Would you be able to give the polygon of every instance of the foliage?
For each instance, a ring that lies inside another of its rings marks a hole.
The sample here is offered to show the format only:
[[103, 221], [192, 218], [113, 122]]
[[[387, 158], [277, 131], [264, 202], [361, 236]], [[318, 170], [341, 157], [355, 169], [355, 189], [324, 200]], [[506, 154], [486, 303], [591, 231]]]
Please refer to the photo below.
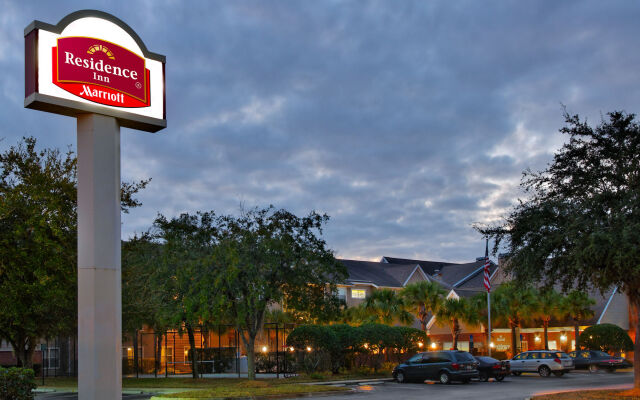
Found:
[[501, 285], [493, 292], [491, 297], [492, 317], [499, 321], [507, 324], [511, 328], [512, 350], [514, 354], [518, 351], [516, 329], [522, 322], [532, 318], [536, 305], [536, 293], [533, 288], [514, 282], [508, 282]]
[[407, 325], [413, 322], [413, 315], [407, 311], [407, 307], [403, 298], [398, 292], [392, 289], [380, 289], [375, 291], [354, 309], [354, 315], [355, 319], [362, 323], [373, 323], [388, 324], [399, 323]]
[[599, 324], [586, 328], [579, 337], [579, 345], [587, 349], [598, 350], [609, 352], [620, 352], [633, 350], [633, 342], [625, 330], [614, 324]]
[[580, 322], [584, 321], [594, 316], [594, 312], [590, 307], [595, 304], [595, 300], [589, 298], [587, 293], [577, 290], [572, 290], [562, 301], [562, 309], [574, 320], [574, 336], [576, 345], [579, 341], [579, 328]]
[[[640, 200], [640, 127], [633, 114], [617, 111], [610, 113], [594, 128], [577, 116], [565, 113], [565, 125], [559, 132], [568, 135], [568, 141], [554, 156], [553, 162], [544, 170], [537, 172], [525, 171], [521, 184], [528, 198], [519, 202], [507, 216], [503, 225], [491, 228], [478, 228], [482, 233], [496, 238], [494, 252], [503, 245], [509, 253], [506, 271], [522, 281], [543, 281], [549, 286], [560, 284], [564, 292], [573, 288], [582, 289], [592, 286], [604, 292], [615, 285], [627, 295], [636, 312], [640, 311]], [[634, 386], [640, 389], [640, 339], [635, 340]], [[640, 324], [635, 329], [640, 338]]]
[[480, 314], [479, 309], [475, 308], [481, 303], [472, 302], [464, 298], [450, 298], [442, 301], [442, 302], [436, 311], [436, 322], [440, 325], [445, 325], [449, 327], [451, 331], [453, 342], [453, 348], [457, 350], [458, 336], [461, 331], [461, 327], [460, 322], [465, 323], [470, 325], [474, 325], [480, 323]]
[[34, 370], [23, 368], [11, 368], [7, 369], [0, 367], [0, 399], [23, 400], [32, 400], [34, 397], [32, 390], [36, 388]]
[[334, 318], [341, 304], [334, 295], [336, 283], [346, 278], [346, 269], [341, 263], [337, 262], [321, 236], [323, 227], [328, 221], [328, 216], [312, 213], [305, 217], [299, 217], [285, 210], [276, 210], [272, 207], [262, 209], [253, 209], [243, 212], [239, 217], [229, 216], [218, 217], [215, 222], [217, 243], [213, 247], [211, 257], [207, 259], [207, 274], [199, 283], [212, 295], [208, 300], [207, 308], [219, 313], [237, 328], [248, 352], [249, 376], [255, 379], [253, 362], [255, 337], [262, 328], [267, 307], [276, 303], [281, 304], [284, 308], [307, 312], [320, 320]]
[[[0, 294], [0, 336], [11, 344], [14, 349], [20, 365], [31, 366], [37, 338], [68, 334], [75, 331], [77, 308], [77, 216], [76, 212], [77, 200], [76, 158], [72, 150], [62, 153], [56, 149], [36, 150], [36, 139], [30, 136], [0, 154]], [[121, 202], [123, 210], [141, 205], [134, 197], [135, 193], [146, 186], [148, 181], [122, 185]]]
[[427, 328], [428, 318], [436, 312], [442, 303], [446, 293], [442, 287], [437, 283], [429, 281], [421, 281], [405, 286], [402, 290], [401, 295], [403, 298], [407, 309], [411, 310], [421, 324], [422, 330], [426, 332]]
[[562, 318], [566, 313], [565, 308], [565, 304], [563, 296], [552, 288], [545, 288], [536, 292], [536, 300], [534, 308], [534, 315], [542, 321], [544, 332], [544, 348], [549, 350], [548, 339], [548, 328], [550, 323], [553, 318]]

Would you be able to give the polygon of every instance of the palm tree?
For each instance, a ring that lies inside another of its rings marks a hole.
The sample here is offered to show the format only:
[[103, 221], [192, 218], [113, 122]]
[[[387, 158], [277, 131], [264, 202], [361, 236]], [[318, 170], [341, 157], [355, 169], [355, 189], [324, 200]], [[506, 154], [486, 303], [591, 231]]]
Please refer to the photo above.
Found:
[[405, 301], [407, 308], [412, 311], [420, 322], [422, 330], [426, 332], [429, 315], [435, 314], [440, 305], [443, 301], [445, 293], [444, 289], [437, 283], [429, 281], [421, 281], [406, 286], [402, 291], [401, 294]]
[[580, 322], [584, 321], [594, 316], [594, 312], [591, 308], [596, 302], [589, 297], [587, 293], [577, 290], [573, 290], [563, 299], [565, 313], [572, 318], [574, 322], [574, 331], [575, 349], [578, 349], [579, 328]]
[[544, 350], [549, 350], [548, 339], [548, 328], [552, 318], [561, 318], [565, 315], [563, 298], [561, 294], [552, 289], [544, 289], [537, 292], [537, 300], [535, 310], [535, 315], [541, 319], [544, 330]]
[[536, 298], [534, 290], [528, 287], [519, 286], [512, 282], [500, 285], [493, 293], [492, 298], [492, 317], [498, 320], [501, 320], [507, 323], [511, 329], [511, 341], [512, 351], [515, 356], [517, 351], [516, 328], [519, 327], [524, 320], [530, 319], [531, 314], [535, 308], [536, 302]]
[[436, 311], [436, 320], [441, 325], [448, 325], [451, 331], [453, 344], [453, 349], [457, 351], [458, 337], [461, 330], [460, 322], [467, 322], [470, 316], [470, 309], [469, 302], [462, 298], [457, 299], [455, 298], [450, 298], [443, 301]]
[[412, 323], [414, 318], [412, 314], [408, 312], [404, 300], [397, 291], [390, 289], [381, 289], [375, 291], [358, 306], [354, 312], [358, 319], [365, 323], [381, 323], [389, 325], [396, 323], [400, 323], [404, 325], [408, 325]]

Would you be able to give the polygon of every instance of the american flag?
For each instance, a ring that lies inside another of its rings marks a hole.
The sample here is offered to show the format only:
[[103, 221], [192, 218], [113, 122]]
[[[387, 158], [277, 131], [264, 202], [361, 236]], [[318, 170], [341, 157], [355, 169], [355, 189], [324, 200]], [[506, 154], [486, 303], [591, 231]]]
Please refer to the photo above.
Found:
[[484, 270], [484, 287], [486, 288], [487, 292], [490, 292], [491, 288], [490, 277], [490, 262], [488, 252], [488, 240], [487, 238], [486, 245], [485, 259]]

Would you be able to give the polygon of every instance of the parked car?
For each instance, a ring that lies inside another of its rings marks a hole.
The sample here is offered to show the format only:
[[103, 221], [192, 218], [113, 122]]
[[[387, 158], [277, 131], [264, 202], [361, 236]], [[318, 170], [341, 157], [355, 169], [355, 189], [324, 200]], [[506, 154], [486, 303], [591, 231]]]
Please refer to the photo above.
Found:
[[584, 350], [580, 351], [573, 351], [568, 354], [573, 358], [574, 364], [576, 369], [587, 369], [593, 373], [599, 369], [603, 369], [609, 372], [612, 372], [620, 368], [629, 368], [633, 365], [628, 361], [621, 357], [612, 356], [605, 352], [596, 350]]
[[574, 368], [574, 363], [572, 358], [566, 353], [562, 351], [552, 350], [537, 350], [524, 352], [517, 355], [510, 360], [510, 369], [512, 374], [517, 376], [525, 372], [536, 372], [544, 377], [548, 376], [552, 373], [557, 376], [561, 376]]
[[486, 382], [489, 378], [493, 377], [498, 381], [502, 381], [504, 377], [510, 374], [510, 368], [509, 361], [502, 361], [486, 356], [474, 356], [475, 359], [478, 363], [479, 379]]
[[454, 381], [460, 381], [467, 384], [472, 378], [479, 378], [479, 373], [477, 367], [478, 363], [470, 353], [463, 351], [450, 350], [452, 351], [447, 351], [425, 352], [416, 354], [407, 361], [395, 367], [392, 373], [394, 378], [400, 383], [412, 381], [437, 380], [444, 384], [448, 384]]

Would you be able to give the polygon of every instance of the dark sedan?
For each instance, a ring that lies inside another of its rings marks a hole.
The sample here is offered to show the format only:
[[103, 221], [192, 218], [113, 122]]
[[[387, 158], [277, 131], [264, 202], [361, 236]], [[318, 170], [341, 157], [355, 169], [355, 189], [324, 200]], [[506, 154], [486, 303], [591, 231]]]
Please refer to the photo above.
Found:
[[628, 361], [621, 357], [612, 356], [605, 352], [594, 350], [583, 350], [579, 351], [573, 351], [568, 354], [574, 359], [575, 369], [587, 369], [593, 373], [599, 369], [603, 369], [609, 372], [612, 372], [617, 369], [624, 368], [629, 368], [633, 365]]
[[504, 377], [510, 374], [510, 365], [508, 361], [502, 361], [486, 356], [476, 356], [475, 358], [478, 363], [479, 379], [486, 382], [493, 377], [497, 381], [502, 381]]
[[473, 378], [478, 378], [477, 362], [470, 353], [462, 351], [439, 351], [435, 352], [429, 352], [419, 353], [412, 357], [407, 361], [395, 367], [393, 371], [393, 377], [400, 383], [412, 381], [437, 380], [444, 384], [448, 384], [454, 381], [468, 382]]

